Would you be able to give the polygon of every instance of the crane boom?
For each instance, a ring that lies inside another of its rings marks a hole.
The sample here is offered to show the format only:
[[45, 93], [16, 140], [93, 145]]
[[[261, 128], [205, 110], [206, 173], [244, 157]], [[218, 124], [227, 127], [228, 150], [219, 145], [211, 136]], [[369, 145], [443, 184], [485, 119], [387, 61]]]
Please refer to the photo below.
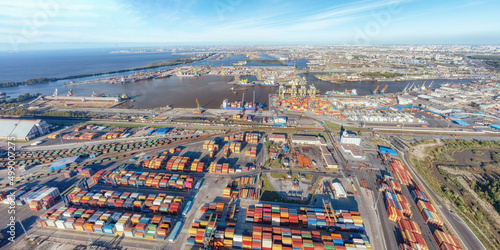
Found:
[[198, 99], [196, 98], [197, 109], [198, 108], [200, 108], [200, 105]]

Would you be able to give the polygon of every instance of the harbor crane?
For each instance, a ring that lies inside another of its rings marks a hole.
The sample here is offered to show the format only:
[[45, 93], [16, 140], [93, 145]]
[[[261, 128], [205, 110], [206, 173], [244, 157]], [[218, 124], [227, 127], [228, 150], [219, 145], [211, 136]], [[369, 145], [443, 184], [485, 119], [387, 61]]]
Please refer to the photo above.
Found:
[[285, 88], [284, 84], [280, 84], [279, 87], [278, 93], [279, 93], [280, 98], [284, 99], [284, 96], [286, 92], [286, 86]]
[[299, 88], [299, 93], [300, 97], [305, 97], [307, 94], [307, 89], [305, 85], [301, 85], [300, 90]]
[[386, 90], [388, 86], [387, 83], [385, 86], [380, 92], [381, 95], [384, 95]]
[[313, 85], [315, 84], [311, 84], [310, 86], [309, 93], [310, 97], [314, 97], [317, 93], [317, 90], [315, 86]]
[[204, 107], [202, 107], [199, 103], [198, 99], [196, 97], [196, 101], [197, 107], [194, 111], [193, 109], [193, 114], [201, 114], [205, 111]]
[[377, 86], [373, 92], [373, 95], [376, 95], [378, 92], [380, 86], [378, 84]]

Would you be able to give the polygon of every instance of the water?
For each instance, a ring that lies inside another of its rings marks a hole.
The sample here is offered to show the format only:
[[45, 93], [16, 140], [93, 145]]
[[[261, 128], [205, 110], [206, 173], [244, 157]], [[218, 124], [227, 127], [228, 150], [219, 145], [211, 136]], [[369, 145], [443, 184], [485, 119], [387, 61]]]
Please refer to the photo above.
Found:
[[[117, 95], [126, 94], [135, 100], [132, 104], [137, 108], [151, 108], [169, 105], [176, 107], [196, 108], [195, 97], [205, 108], [219, 108], [224, 98], [232, 101], [241, 100], [244, 92], [246, 101], [251, 101], [255, 90], [255, 101], [267, 105], [269, 94], [276, 94], [278, 87], [264, 87], [259, 85], [248, 87], [246, 91], [239, 91], [235, 92], [229, 89], [235, 85], [226, 84], [232, 80], [233, 76], [211, 76], [207, 75], [199, 77], [175, 77], [155, 79], [132, 83], [114, 85], [103, 83], [69, 86], [63, 86], [70, 80], [64, 80], [41, 84], [2, 88], [0, 90], [5, 91], [8, 96], [15, 97], [27, 93], [33, 94], [39, 92], [45, 95], [51, 95], [57, 87], [60, 95], [64, 95], [72, 88], [75, 96], [89, 96], [94, 92], [109, 95]], [[95, 73], [145, 66], [151, 63], [185, 57], [187, 55], [173, 55], [169, 53], [125, 54], [110, 54], [111, 50], [99, 49], [92, 50], [45, 52], [35, 52], [15, 54], [0, 54], [0, 82], [25, 80], [30, 78], [45, 77], [61, 77], [72, 75]], [[343, 91], [347, 89], [357, 89], [358, 95], [368, 95], [378, 85], [382, 88], [388, 83], [387, 93], [399, 92], [407, 86], [408, 82], [356, 82], [339, 85], [314, 79], [314, 73], [300, 75], [305, 77], [308, 82], [314, 84], [321, 93], [332, 90]], [[205, 59], [191, 64], [195, 65], [230, 66], [236, 62], [247, 59], [243, 54], [224, 59], [220, 61], [209, 61]], [[306, 68], [307, 59], [293, 61], [287, 61], [288, 65], [300, 68]], [[437, 87], [444, 82], [455, 83], [466, 83], [471, 82], [466, 80], [435, 80], [433, 85]], [[131, 72], [117, 74], [96, 76], [78, 79], [78, 81], [132, 73]], [[246, 66], [280, 66], [264, 63], [248, 62]], [[276, 59], [262, 54], [261, 59], [270, 60]], [[417, 86], [421, 86], [424, 81], [415, 81]], [[248, 80], [257, 80], [252, 75]], [[428, 80], [426, 85], [432, 82]]]
[[[90, 96], [92, 92], [101, 93], [103, 92], [108, 95], [119, 95], [125, 93], [136, 101], [132, 103], [135, 108], [152, 108], [169, 105], [176, 107], [195, 108], [196, 106], [195, 98], [198, 98], [201, 105], [207, 108], [219, 108], [224, 99], [231, 101], [241, 100], [244, 92], [245, 94], [245, 101], [252, 101], [253, 97], [253, 91], [255, 91], [255, 101], [267, 105], [269, 94], [276, 94], [278, 87], [265, 87], [258, 85], [251, 87], [247, 87], [247, 91], [235, 91], [230, 90], [234, 85], [226, 84], [234, 78], [231, 76], [214, 76], [206, 75], [198, 77], [174, 77], [148, 80], [139, 82], [113, 85], [104, 83], [100, 83], [80, 85], [65, 87], [58, 83], [52, 83], [8, 88], [7, 94], [11, 96], [16, 96], [20, 94], [40, 92], [47, 95], [51, 95], [56, 87], [61, 95], [65, 95], [72, 87], [75, 96]], [[309, 83], [313, 83], [321, 93], [332, 90], [343, 91], [347, 89], [357, 88], [358, 95], [369, 95], [374, 88], [379, 84], [381, 89], [388, 83], [387, 93], [399, 92], [407, 86], [408, 82], [361, 82], [342, 84], [342, 85], [316, 80], [313, 73], [303, 75]], [[434, 80], [434, 87], [446, 82], [453, 83], [462, 83], [471, 81], [455, 80]], [[415, 81], [417, 86], [421, 86], [424, 81]], [[426, 81], [427, 87], [431, 81]], [[10, 91], [15, 88], [17, 91]]]
[[53, 77], [58, 78], [75, 75], [101, 73], [125, 69], [130, 69], [145, 66], [155, 62], [158, 62], [187, 57], [183, 55], [174, 55], [170, 52], [160, 53], [110, 53], [114, 49], [85, 49], [83, 50], [34, 51], [22, 52], [13, 54], [5, 53], [0, 53], [0, 82], [23, 81], [29, 79], [44, 77], [51, 78]]

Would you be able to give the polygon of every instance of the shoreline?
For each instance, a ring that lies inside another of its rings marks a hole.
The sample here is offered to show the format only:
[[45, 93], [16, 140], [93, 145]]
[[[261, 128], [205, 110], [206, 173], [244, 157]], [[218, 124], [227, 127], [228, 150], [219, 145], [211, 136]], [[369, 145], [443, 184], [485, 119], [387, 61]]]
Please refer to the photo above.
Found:
[[163, 67], [172, 66], [203, 60], [211, 56], [212, 54], [208, 55], [204, 55], [198, 58], [189, 57], [177, 59], [168, 60], [166, 61], [148, 64], [147, 66], [129, 69], [116, 70], [112, 71], [104, 72], [89, 74], [85, 74], [75, 75], [63, 77], [57, 77], [49, 78], [45, 77], [30, 79], [24, 81], [14, 82], [6, 82], [0, 83], [0, 89], [3, 88], [30, 85], [46, 83], [63, 80], [68, 80], [89, 77], [94, 76], [98, 76], [110, 74], [122, 73], [139, 70], [151, 69]]

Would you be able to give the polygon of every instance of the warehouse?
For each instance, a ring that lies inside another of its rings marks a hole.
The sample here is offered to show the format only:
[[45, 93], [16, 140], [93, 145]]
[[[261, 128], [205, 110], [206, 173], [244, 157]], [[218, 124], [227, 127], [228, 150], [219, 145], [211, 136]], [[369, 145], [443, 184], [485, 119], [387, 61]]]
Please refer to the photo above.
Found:
[[157, 130], [156, 133], [158, 135], [166, 135], [168, 133], [170, 129], [168, 128], [161, 128]]
[[22, 140], [27, 141], [37, 137], [39, 137], [49, 133], [50, 132], [49, 125], [44, 121], [39, 119], [35, 120], [15, 119], [0, 119], [0, 139], [5, 139], [12, 138], [9, 140]]
[[313, 136], [295, 135], [293, 135], [292, 138], [292, 143], [300, 144], [315, 145], [319, 145], [321, 144], [317, 137]]
[[74, 157], [69, 157], [60, 159], [56, 161], [50, 166], [50, 170], [56, 170], [64, 168], [68, 166], [73, 163], [76, 163], [80, 161], [80, 157], [78, 156], [72, 156]]
[[268, 136], [269, 140], [270, 141], [276, 143], [286, 143], [286, 135], [284, 134], [272, 134]]
[[326, 164], [326, 168], [334, 169], [338, 169], [338, 165], [337, 163], [331, 154], [329, 155], [323, 154], [323, 158], [324, 158]]
[[356, 159], [366, 159], [366, 154], [363, 153], [359, 148], [359, 147], [354, 144], [341, 144], [341, 148], [347, 153], [351, 154], [352, 157]]
[[341, 183], [337, 182], [333, 182], [332, 185], [335, 191], [335, 194], [337, 198], [346, 198], [347, 196], [347, 194]]
[[461, 120], [452, 120], [453, 122], [459, 125], [464, 127], [469, 126], [470, 126], [468, 123]]
[[387, 147], [381, 146], [379, 146], [379, 150], [381, 154], [385, 154], [389, 153], [390, 155], [394, 157], [397, 156], [397, 152], [393, 149]]
[[357, 146], [359, 146], [361, 142], [361, 138], [357, 136], [354, 132], [349, 132], [345, 130], [344, 130], [341, 136], [341, 143], [344, 144], [353, 144]]

